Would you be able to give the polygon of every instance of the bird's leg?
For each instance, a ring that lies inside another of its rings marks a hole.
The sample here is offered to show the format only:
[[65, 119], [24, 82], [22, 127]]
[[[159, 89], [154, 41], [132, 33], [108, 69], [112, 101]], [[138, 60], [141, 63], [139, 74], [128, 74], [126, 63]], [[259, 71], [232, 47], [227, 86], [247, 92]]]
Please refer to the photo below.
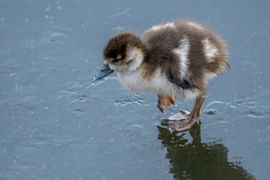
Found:
[[205, 98], [205, 93], [201, 93], [196, 99], [195, 104], [191, 113], [181, 110], [180, 113], [173, 116], [162, 122], [165, 125], [170, 126], [168, 127], [172, 130], [170, 131], [182, 131], [189, 130], [196, 122], [199, 123], [202, 105], [203, 105]]
[[173, 96], [168, 96], [158, 95], [158, 105], [157, 105], [160, 111], [163, 112], [165, 111], [167, 107], [171, 105], [175, 105], [176, 101], [175, 97]]
[[205, 94], [203, 94], [196, 98], [195, 104], [193, 109], [189, 116], [191, 120], [195, 121], [195, 122], [199, 123], [201, 114], [201, 109], [203, 104], [205, 100]]

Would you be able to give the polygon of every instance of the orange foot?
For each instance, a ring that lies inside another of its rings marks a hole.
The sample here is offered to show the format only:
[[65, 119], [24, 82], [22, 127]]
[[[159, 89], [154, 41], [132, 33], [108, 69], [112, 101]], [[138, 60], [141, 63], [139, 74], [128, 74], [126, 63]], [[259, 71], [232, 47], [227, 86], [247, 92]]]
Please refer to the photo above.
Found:
[[175, 105], [176, 104], [176, 100], [174, 96], [166, 96], [158, 95], [158, 104], [157, 106], [161, 112], [164, 112], [167, 108], [167, 107], [171, 105]]

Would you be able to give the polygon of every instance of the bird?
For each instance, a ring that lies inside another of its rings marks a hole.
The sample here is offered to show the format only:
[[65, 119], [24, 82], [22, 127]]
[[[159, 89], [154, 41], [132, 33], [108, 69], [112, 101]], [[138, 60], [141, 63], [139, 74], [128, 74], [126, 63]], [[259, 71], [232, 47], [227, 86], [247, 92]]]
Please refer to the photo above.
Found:
[[131, 32], [121, 32], [112, 37], [105, 46], [103, 53], [104, 59], [104, 63], [109, 65], [110, 68], [115, 71], [122, 86], [131, 91], [147, 91], [154, 92], [157, 96], [158, 101], [157, 106], [162, 113], [171, 105], [176, 105], [176, 97], [181, 97], [185, 99], [195, 100], [194, 106], [191, 112], [183, 110], [171, 117], [167, 119], [168, 125], [174, 125], [174, 130], [179, 131], [184, 131], [188, 130], [196, 123], [200, 123], [201, 110], [206, 97], [207, 88], [210, 80], [224, 73], [229, 67], [227, 47], [224, 39], [211, 29], [195, 21], [181, 20], [170, 21], [155, 25], [146, 30], [141, 35]]

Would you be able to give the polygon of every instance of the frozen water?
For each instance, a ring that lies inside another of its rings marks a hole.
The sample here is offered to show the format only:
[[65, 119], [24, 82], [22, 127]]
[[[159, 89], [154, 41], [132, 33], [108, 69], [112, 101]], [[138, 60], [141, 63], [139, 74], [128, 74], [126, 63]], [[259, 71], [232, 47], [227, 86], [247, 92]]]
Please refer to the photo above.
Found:
[[[16, 180], [57, 179], [62, 180], [86, 179], [159, 179], [268, 179], [270, 166], [269, 162], [270, 142], [270, 92], [269, 69], [270, 34], [270, 1], [216, 1], [212, 0], [200, 1], [184, 1], [174, 0], [169, 2], [155, 1], [93, 1], [81, 0], [65, 1], [1, 0], [0, 5], [0, 158], [0, 179]], [[167, 114], [160, 113], [156, 107], [157, 96], [148, 93], [136, 94], [128, 92], [122, 88], [114, 75], [107, 77], [101, 81], [93, 81], [94, 71], [103, 64], [102, 51], [108, 39], [118, 31], [130, 29], [138, 33], [160, 22], [178, 18], [193, 19], [209, 26], [218, 31], [228, 44], [230, 54], [231, 70], [210, 84], [204, 109], [202, 116], [201, 124], [188, 133], [170, 134], [168, 130], [158, 126], [161, 119], [177, 112], [181, 108], [190, 110], [194, 102], [177, 101], [177, 106], [169, 109]]]

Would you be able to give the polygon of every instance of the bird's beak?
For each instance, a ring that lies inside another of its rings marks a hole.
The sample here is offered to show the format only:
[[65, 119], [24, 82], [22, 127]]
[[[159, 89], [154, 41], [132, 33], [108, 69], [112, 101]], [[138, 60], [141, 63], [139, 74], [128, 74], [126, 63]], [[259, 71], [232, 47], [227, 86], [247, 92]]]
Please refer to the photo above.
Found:
[[115, 71], [111, 69], [110, 69], [109, 65], [105, 62], [104, 62], [103, 66], [99, 71], [95, 73], [94, 78], [94, 80], [100, 80], [112, 73]]

